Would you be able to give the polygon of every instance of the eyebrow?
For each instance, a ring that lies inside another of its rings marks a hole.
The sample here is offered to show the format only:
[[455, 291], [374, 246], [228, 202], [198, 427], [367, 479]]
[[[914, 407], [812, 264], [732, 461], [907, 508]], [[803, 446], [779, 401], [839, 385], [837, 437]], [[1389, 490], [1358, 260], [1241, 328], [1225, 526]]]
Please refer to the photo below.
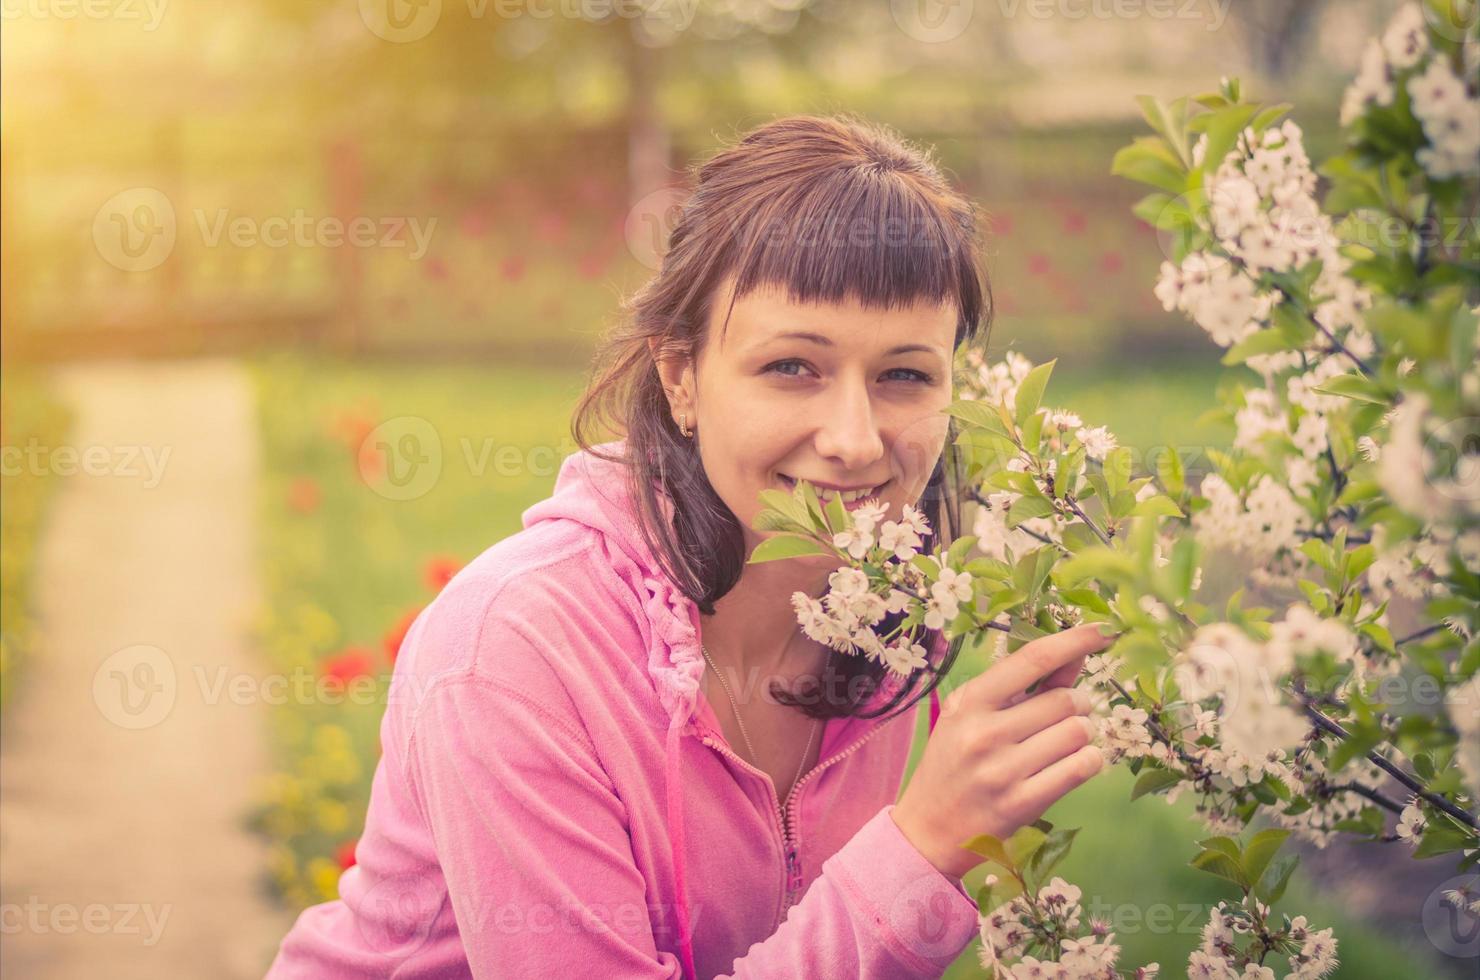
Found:
[[[756, 346], [762, 346], [776, 340], [787, 339], [799, 339], [815, 343], [824, 346], [834, 346], [833, 341], [824, 335], [810, 332], [794, 331], [771, 336]], [[890, 349], [885, 355], [892, 355], [916, 352], [939, 354], [940, 351], [937, 347], [919, 344], [903, 344]]]

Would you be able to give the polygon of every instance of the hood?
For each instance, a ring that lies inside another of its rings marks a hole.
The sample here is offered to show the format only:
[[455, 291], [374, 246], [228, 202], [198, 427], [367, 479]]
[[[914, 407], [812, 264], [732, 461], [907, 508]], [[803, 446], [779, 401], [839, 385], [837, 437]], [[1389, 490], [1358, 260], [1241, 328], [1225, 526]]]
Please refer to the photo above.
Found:
[[[601, 546], [612, 567], [639, 595], [650, 624], [646, 669], [672, 726], [684, 726], [694, 714], [705, 664], [700, 649], [698, 608], [662, 570], [642, 535], [638, 509], [630, 493], [627, 468], [622, 462], [603, 459], [584, 449], [567, 457], [562, 463], [552, 495], [523, 511], [522, 520], [525, 529], [545, 521], [569, 519], [599, 532]], [[622, 458], [626, 444], [619, 440], [594, 446], [601, 454]], [[662, 494], [658, 497], [666, 519], [672, 520], [671, 503]]]

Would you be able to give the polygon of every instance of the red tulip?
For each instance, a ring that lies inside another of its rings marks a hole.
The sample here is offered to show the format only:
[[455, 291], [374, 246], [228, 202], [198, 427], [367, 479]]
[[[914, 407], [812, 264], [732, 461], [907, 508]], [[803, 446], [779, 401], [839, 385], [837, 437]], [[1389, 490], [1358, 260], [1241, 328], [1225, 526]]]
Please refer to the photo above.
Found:
[[402, 617], [385, 635], [382, 642], [388, 660], [393, 667], [400, 649], [410, 628], [421, 611], [419, 607], [408, 611]]
[[428, 560], [424, 569], [424, 579], [428, 586], [435, 591], [440, 591], [462, 567], [462, 563], [455, 559], [447, 556], [437, 556]]
[[291, 508], [300, 513], [307, 514], [316, 510], [319, 505], [321, 497], [319, 485], [312, 477], [298, 477], [291, 482], [289, 493], [289, 501]]
[[321, 675], [332, 682], [332, 686], [341, 686], [358, 677], [370, 675], [374, 668], [373, 658], [367, 649], [360, 647], [351, 647], [332, 657], [322, 664]]

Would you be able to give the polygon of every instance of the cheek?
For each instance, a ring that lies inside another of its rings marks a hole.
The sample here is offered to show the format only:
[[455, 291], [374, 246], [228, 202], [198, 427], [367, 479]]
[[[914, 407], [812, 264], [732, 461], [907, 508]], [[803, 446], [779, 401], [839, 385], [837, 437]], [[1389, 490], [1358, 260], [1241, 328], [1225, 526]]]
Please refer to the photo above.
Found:
[[949, 420], [945, 415], [929, 414], [915, 418], [894, 434], [890, 442], [891, 472], [902, 488], [907, 488], [912, 496], [917, 496], [924, 490], [944, 448], [948, 432]]

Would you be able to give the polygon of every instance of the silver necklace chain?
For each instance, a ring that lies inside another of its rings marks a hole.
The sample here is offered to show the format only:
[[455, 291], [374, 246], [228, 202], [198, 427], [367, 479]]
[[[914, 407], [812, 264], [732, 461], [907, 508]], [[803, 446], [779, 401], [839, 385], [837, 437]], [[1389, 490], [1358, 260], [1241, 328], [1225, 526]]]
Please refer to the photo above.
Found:
[[[731, 704], [740, 732], [745, 743], [753, 765], [760, 769], [759, 761], [739, 711], [737, 702], [726, 680], [713, 661], [705, 646], [701, 642], [701, 651], [706, 662], [716, 675]], [[787, 791], [787, 797], [800, 779], [814, 739], [820, 726], [821, 719], [816, 719], [801, 758], [796, 776]]]

